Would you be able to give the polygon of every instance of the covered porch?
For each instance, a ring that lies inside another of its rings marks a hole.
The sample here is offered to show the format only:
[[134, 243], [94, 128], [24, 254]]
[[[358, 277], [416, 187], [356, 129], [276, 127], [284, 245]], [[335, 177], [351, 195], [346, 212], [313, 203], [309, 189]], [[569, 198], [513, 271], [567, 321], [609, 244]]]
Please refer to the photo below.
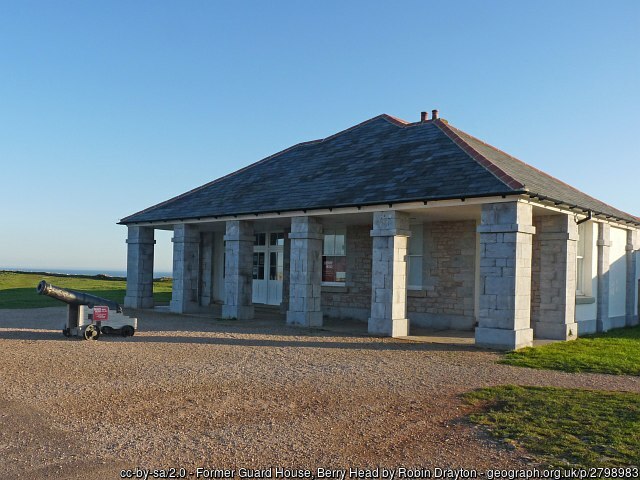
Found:
[[448, 332], [468, 342], [471, 337], [478, 346], [509, 349], [532, 345], [534, 338], [564, 340], [575, 338], [578, 332], [575, 316], [577, 226], [574, 215], [513, 197], [503, 198], [464, 199], [395, 205], [324, 210], [226, 218], [197, 219], [187, 222], [129, 226], [126, 307], [152, 308], [154, 229], [173, 230], [173, 294], [169, 309], [176, 313], [204, 313], [212, 316], [243, 321], [268, 312], [279, 315], [289, 326], [351, 328], [373, 335], [404, 337]]

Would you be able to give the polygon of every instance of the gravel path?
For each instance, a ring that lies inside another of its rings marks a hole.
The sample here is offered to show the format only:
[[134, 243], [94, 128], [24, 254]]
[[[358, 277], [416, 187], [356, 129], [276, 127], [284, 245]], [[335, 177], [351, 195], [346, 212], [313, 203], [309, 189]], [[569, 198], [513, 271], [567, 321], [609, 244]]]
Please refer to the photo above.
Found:
[[499, 384], [545, 385], [640, 392], [640, 378], [594, 374], [573, 374], [496, 365], [499, 354], [472, 348], [425, 344], [291, 328], [265, 321], [225, 322], [138, 311], [140, 331], [132, 338], [104, 337], [95, 342], [63, 338], [58, 327], [67, 315], [64, 307], [32, 310], [0, 310], [0, 478], [119, 478], [120, 468], [208, 467], [213, 468], [399, 466], [486, 468], [524, 467], [530, 462], [520, 451], [507, 449], [464, 420], [465, 407], [459, 395], [474, 388]]

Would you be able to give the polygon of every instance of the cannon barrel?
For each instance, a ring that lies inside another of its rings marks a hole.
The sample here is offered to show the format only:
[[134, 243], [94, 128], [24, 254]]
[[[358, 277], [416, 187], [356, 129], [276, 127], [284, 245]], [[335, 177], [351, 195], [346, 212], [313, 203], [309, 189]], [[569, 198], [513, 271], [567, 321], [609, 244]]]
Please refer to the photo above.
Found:
[[38, 294], [51, 297], [68, 304], [77, 305], [85, 305], [92, 308], [96, 305], [102, 305], [106, 306], [111, 310], [118, 312], [122, 312], [122, 308], [117, 302], [93, 295], [73, 290], [66, 289], [52, 285], [43, 280], [37, 285], [36, 289]]

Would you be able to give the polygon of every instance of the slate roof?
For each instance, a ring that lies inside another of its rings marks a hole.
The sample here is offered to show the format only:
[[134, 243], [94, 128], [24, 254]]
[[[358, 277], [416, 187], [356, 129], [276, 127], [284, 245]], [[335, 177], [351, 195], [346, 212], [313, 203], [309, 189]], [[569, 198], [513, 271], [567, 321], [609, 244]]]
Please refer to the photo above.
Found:
[[601, 202], [489, 145], [451, 126], [444, 120], [409, 123], [383, 114], [327, 138], [298, 144], [219, 179], [122, 219], [121, 224], [145, 222], [183, 220], [197, 218], [404, 202], [519, 194], [525, 193], [638, 224], [640, 219]]

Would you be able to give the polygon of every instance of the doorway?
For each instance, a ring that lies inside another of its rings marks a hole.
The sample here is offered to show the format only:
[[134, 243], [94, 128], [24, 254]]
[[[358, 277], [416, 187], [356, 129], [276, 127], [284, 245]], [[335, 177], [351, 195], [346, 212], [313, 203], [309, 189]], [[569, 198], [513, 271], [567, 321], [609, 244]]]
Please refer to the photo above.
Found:
[[253, 254], [253, 278], [252, 299], [253, 303], [272, 305], [280, 305], [282, 301], [282, 294], [284, 271], [284, 232], [260, 232], [255, 234], [255, 238]]

